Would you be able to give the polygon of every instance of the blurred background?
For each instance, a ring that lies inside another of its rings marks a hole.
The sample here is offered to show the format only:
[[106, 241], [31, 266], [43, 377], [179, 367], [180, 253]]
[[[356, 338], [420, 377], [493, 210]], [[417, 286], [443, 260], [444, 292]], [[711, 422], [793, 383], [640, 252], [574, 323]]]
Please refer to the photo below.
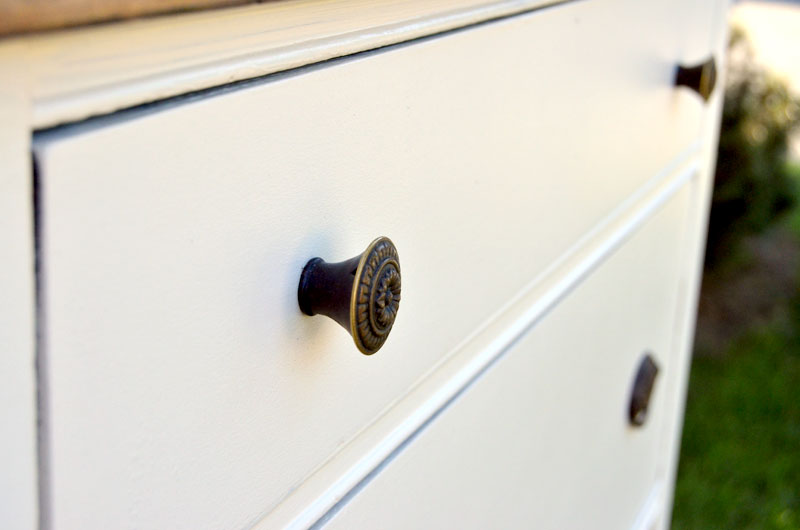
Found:
[[800, 529], [800, 1], [748, 1], [734, 3], [731, 14], [731, 33], [724, 108], [703, 281], [673, 514], [673, 529], [737, 528]]

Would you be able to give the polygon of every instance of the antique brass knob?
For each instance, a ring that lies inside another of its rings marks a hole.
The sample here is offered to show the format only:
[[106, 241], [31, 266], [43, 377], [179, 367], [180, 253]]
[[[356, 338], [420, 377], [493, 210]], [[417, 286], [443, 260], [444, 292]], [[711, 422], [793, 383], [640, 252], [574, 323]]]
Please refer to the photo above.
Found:
[[652, 393], [656, 377], [658, 375], [659, 369], [653, 358], [650, 354], [645, 354], [641, 361], [635, 377], [634, 383], [631, 395], [629, 410], [629, 420], [632, 425], [637, 427], [642, 426], [647, 418], [648, 408]]
[[301, 275], [298, 290], [298, 300], [301, 311], [307, 315], [325, 315], [336, 321], [349, 332], [360, 352], [366, 355], [371, 355], [380, 349], [388, 337], [398, 312], [401, 289], [401, 277], [398, 252], [391, 240], [385, 237], [380, 237], [372, 242], [363, 253], [348, 260], [336, 263], [328, 263], [317, 256], [306, 263]]
[[708, 101], [716, 84], [717, 74], [714, 57], [711, 57], [703, 63], [689, 67], [685, 66], [679, 66], [676, 72], [675, 81], [675, 86], [684, 86], [695, 91], [706, 101]]

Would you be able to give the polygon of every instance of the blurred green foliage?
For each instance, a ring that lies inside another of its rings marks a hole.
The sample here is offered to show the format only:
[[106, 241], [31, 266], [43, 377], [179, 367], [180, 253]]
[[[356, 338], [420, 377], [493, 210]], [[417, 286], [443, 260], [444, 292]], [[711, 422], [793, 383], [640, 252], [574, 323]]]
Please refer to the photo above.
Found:
[[[725, 350], [711, 355], [695, 355], [692, 363], [672, 523], [674, 529], [761, 529], [800, 530], [800, 299], [799, 280], [785, 287], [789, 296], [768, 321], [742, 328]], [[730, 46], [733, 66], [729, 68], [706, 256], [707, 274], [746, 270], [749, 265], [741, 259], [739, 244], [744, 236], [757, 233], [774, 224], [777, 231], [788, 231], [795, 242], [800, 241], [800, 162], [787, 160], [788, 139], [800, 122], [800, 105], [784, 84], [755, 65], [750, 47], [741, 31], [733, 31]]]
[[[797, 327], [774, 322], [759, 329], [752, 330], [734, 344], [724, 356], [694, 358], [691, 374], [672, 524], [673, 529], [800, 529], [800, 344]], [[799, 300], [792, 310], [795, 319], [800, 317]]]
[[729, 62], [714, 188], [710, 218], [706, 260], [707, 267], [713, 267], [735, 252], [738, 244], [743, 236], [764, 230], [782, 213], [793, 205], [795, 195], [786, 162], [789, 136], [800, 123], [800, 101], [790, 93], [785, 83], [769, 74], [754, 61], [749, 42], [741, 30], [733, 29], [729, 46]]

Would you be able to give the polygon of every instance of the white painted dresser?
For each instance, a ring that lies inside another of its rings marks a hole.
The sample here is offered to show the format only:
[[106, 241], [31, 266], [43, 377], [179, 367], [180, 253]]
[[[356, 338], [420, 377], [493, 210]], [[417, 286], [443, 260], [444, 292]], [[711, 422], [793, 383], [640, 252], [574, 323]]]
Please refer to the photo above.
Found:
[[[0, 39], [0, 231], [3, 304], [0, 313], [0, 526], [7, 529], [216, 528], [664, 528], [669, 522], [721, 100], [720, 82], [708, 100], [674, 80], [678, 66], [724, 61], [726, 0], [426, 1], [290, 0]], [[361, 355], [346, 332], [330, 319], [302, 315], [297, 300], [299, 275], [310, 257], [344, 261], [382, 234], [395, 241], [402, 266], [402, 301], [390, 338], [376, 355]], [[631, 420], [631, 397], [643, 358], [652, 359], [658, 370], [643, 422]]]

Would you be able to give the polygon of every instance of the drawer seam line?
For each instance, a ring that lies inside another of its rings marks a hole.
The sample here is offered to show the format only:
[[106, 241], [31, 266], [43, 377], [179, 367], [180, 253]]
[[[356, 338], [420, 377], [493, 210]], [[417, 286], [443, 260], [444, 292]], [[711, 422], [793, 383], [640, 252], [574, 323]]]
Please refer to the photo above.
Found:
[[[438, 389], [421, 401], [407, 421], [400, 424], [375, 444], [374, 450], [348, 468], [352, 471], [359, 469], [359, 477], [342, 477], [337, 488], [335, 482], [290, 523], [289, 527], [321, 527], [403, 450], [428, 425], [497, 361], [533, 326], [550, 312], [564, 298], [619, 248], [692, 178], [698, 167], [696, 156], [700, 146], [695, 143], [645, 185], [624, 201], [622, 211], [613, 212], [601, 222], [600, 226], [576, 242], [555, 264], [562, 263], [588, 249], [588, 254], [579, 257], [563, 278], [557, 279], [529, 304], [497, 332], [489, 342], [481, 347], [478, 354], [452, 373]], [[457, 352], [463, 350], [516, 304], [521, 304], [558, 266], [550, 267], [530, 283], [521, 294], [505, 305], [477, 330], [453, 349], [451, 353], [422, 376], [404, 396], [394, 401], [372, 422], [353, 436], [353, 441], [377, 422], [425, 381], [458, 356]], [[271, 510], [255, 524], [260, 525], [270, 519]], [[316, 470], [320, 469], [337, 456], [333, 455]], [[297, 485], [301, 484], [314, 475], [315, 471]], [[370, 466], [369, 461], [378, 462]]]
[[33, 217], [32, 221], [34, 249], [35, 346], [34, 357], [36, 380], [36, 444], [38, 511], [38, 529], [43, 530], [50, 528], [51, 486], [49, 473], [50, 467], [49, 442], [49, 387], [47, 374], [48, 370], [46, 342], [46, 331], [45, 312], [46, 302], [44, 286], [44, 266], [42, 253], [44, 232], [43, 223], [43, 203], [40, 164], [34, 151], [30, 155], [31, 171], [31, 196]]

